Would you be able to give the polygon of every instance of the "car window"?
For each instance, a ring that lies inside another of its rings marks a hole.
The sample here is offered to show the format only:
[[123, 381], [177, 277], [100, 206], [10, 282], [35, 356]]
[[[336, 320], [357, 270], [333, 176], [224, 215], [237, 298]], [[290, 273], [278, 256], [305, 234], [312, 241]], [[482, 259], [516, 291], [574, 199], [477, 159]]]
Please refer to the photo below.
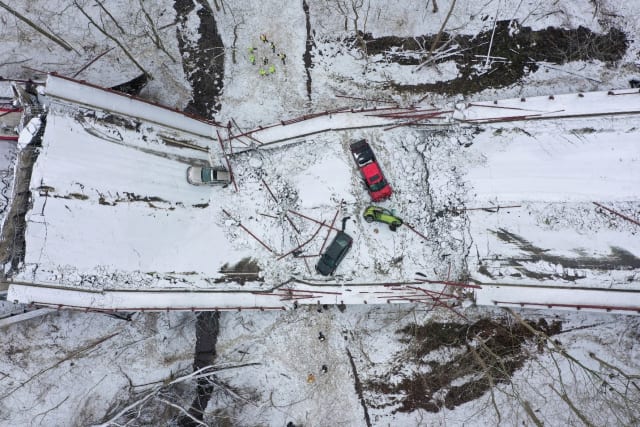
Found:
[[373, 155], [372, 151], [368, 150], [366, 150], [362, 152], [357, 156], [360, 164], [363, 164], [368, 162], [372, 160], [373, 159]]
[[208, 167], [203, 167], [201, 171], [201, 176], [202, 182], [208, 182], [212, 181], [212, 169]]
[[348, 245], [348, 241], [345, 239], [336, 239], [335, 243], [340, 247], [342, 248], [347, 246]]
[[380, 182], [373, 184], [370, 186], [370, 190], [373, 191], [379, 191], [383, 189], [387, 184], [385, 180], [381, 180]]
[[331, 257], [331, 256], [327, 253], [321, 257], [321, 262], [330, 267], [334, 267], [335, 265], [335, 259]]

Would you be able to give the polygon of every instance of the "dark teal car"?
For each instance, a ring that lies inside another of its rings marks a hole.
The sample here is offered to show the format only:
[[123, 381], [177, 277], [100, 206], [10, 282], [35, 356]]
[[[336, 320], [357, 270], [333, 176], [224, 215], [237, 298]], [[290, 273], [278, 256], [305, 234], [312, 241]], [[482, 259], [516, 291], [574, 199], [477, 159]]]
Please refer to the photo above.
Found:
[[332, 275], [352, 245], [353, 239], [347, 234], [342, 231], [339, 231], [329, 246], [328, 246], [315, 267], [316, 271], [322, 275], [327, 276]]

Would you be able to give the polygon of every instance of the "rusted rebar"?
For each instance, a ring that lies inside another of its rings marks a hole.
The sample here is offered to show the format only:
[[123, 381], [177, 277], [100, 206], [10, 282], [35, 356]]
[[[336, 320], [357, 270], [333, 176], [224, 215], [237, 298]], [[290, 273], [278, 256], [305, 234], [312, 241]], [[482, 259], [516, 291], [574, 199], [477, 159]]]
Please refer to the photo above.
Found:
[[322, 227], [323, 224], [321, 224], [309, 239], [303, 243], [286, 253], [277, 258], [277, 260], [279, 260], [299, 250], [303, 247], [305, 246], [312, 241], [319, 232]]
[[419, 279], [419, 278], [414, 280], [425, 283], [436, 284], [444, 284], [448, 286], [468, 288], [478, 289], [482, 289], [483, 288], [479, 285], [472, 284], [461, 282], [457, 282], [445, 280], [437, 280]]
[[229, 172], [231, 179], [232, 183], [234, 184], [235, 192], [238, 192], [238, 187], [231, 166], [229, 159], [225, 152], [224, 147], [221, 136], [219, 130], [216, 129], [216, 131], [221, 148], [224, 159], [225, 158]]
[[416, 116], [420, 116], [424, 114], [428, 114], [440, 111], [436, 109], [408, 109], [401, 111], [388, 113], [368, 114], [367, 116], [387, 118], [415, 118]]
[[[264, 185], [271, 196], [275, 203], [279, 205], [279, 202], [275, 195], [270, 188], [264, 179], [262, 178], [261, 180]], [[289, 222], [292, 227], [297, 234], [300, 234], [300, 231], [286, 213], [284, 213], [284, 215], [285, 219]]]
[[507, 205], [503, 206], [499, 205], [497, 206], [488, 207], [466, 208], [454, 208], [456, 212], [471, 211], [477, 210], [494, 211], [491, 213], [496, 213], [501, 209], [515, 208], [519, 208], [523, 206], [519, 205]]
[[319, 253], [322, 254], [324, 248], [331, 232], [336, 219], [340, 211], [340, 207], [336, 212], [336, 214], [335, 214], [326, 236], [324, 240], [320, 250]]
[[491, 108], [498, 109], [517, 110], [534, 112], [539, 113], [542, 112], [538, 110], [524, 109], [526, 108], [513, 107], [494, 105], [485, 105], [473, 103], [468, 103], [466, 108], [470, 107]]
[[[311, 269], [310, 269], [307, 257], [304, 257], [299, 255], [296, 257], [304, 259], [303, 260], [308, 273], [309, 274], [311, 275], [312, 273]], [[298, 237], [299, 236], [294, 236], [295, 239], [298, 244], [299, 245], [300, 245], [300, 241]]]
[[[253, 136], [251, 135], [255, 130], [244, 133], [237, 123], [236, 123], [235, 119], [231, 119], [233, 125], [237, 128], [240, 133], [241, 131], [242, 136], [245, 136], [250, 139], [261, 145], [263, 143], [257, 139]], [[239, 141], [246, 145], [249, 145], [242, 141], [238, 138]]]
[[233, 145], [231, 141], [231, 124], [230, 121], [227, 127], [228, 140], [230, 152], [230, 155], [233, 156]]
[[279, 219], [279, 217], [272, 215], [264, 213], [258, 212], [259, 215], [275, 219]]
[[288, 210], [288, 212], [289, 212], [296, 215], [316, 223], [319, 224], [324, 224], [324, 226], [336, 231], [340, 231], [340, 230], [331, 226], [327, 225], [320, 221], [305, 215], [292, 210]]
[[422, 292], [423, 293], [428, 296], [433, 297], [435, 293], [438, 298], [443, 296], [449, 298], [457, 299], [461, 299], [461, 297], [453, 294], [445, 294], [444, 291], [446, 288], [446, 284], [440, 292], [427, 289], [419, 288], [420, 287], [407, 286], [407, 288]]
[[618, 212], [603, 205], [599, 203], [595, 202], [593, 202], [593, 204], [614, 214], [620, 217], [637, 225], [640, 225], [640, 222], [636, 220]]
[[405, 222], [402, 224], [406, 226], [415, 233], [417, 234], [425, 240], [428, 240], [428, 238], [423, 234], [419, 232], [412, 226], [408, 223]]
[[432, 118], [436, 118], [444, 114], [453, 112], [451, 110], [446, 110], [444, 111], [440, 111], [436, 113], [427, 114], [420, 116], [412, 116], [416, 119], [408, 121], [399, 123], [389, 127], [383, 128], [384, 131], [392, 130], [393, 129], [404, 126], [408, 126], [415, 125], [419, 124], [425, 120]]
[[358, 100], [381, 103], [398, 105], [399, 104], [395, 101], [391, 100], [371, 99], [359, 97], [343, 95], [335, 95], [336, 97], [341, 98]]
[[278, 203], [278, 201], [276, 197], [269, 187], [264, 179], [261, 179], [261, 180], [268, 192], [271, 196], [274, 201], [274, 202]]
[[275, 255], [279, 255], [277, 253], [267, 245], [259, 238], [239, 221], [234, 218], [231, 214], [224, 209], [222, 209], [223, 213], [225, 213], [228, 217], [236, 222], [239, 227], [240, 227], [256, 240], [265, 248]]

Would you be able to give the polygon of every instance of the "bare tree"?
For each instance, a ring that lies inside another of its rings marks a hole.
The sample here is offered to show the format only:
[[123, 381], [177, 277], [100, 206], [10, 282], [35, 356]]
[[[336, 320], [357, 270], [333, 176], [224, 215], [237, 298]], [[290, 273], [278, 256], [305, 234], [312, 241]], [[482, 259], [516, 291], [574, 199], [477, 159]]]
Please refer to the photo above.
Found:
[[[439, 30], [430, 47], [426, 60], [421, 63], [416, 69], [415, 71], [419, 70], [426, 65], [433, 62], [434, 52], [441, 40], [442, 36], [445, 31], [446, 26], [453, 12], [457, 0], [452, 0], [449, 10]], [[449, 42], [439, 48], [441, 50], [447, 47], [447, 45], [453, 40], [452, 38]], [[434, 0], [434, 14], [437, 7]]]
[[50, 32], [45, 30], [40, 26], [36, 24], [31, 20], [6, 4], [0, 0], [0, 6], [19, 19], [40, 33], [68, 51], [74, 50], [71, 45], [70, 45], [60, 37]]
[[[156, 24], [144, 6], [144, 0], [139, 0], [139, 4], [142, 12], [143, 12], [147, 25], [145, 29], [145, 32], [152, 41], [157, 48], [163, 52], [170, 58], [172, 62], [176, 62], [175, 58], [171, 55], [165, 47], [159, 32]], [[121, 27], [118, 25], [119, 29]]]
[[[105, 29], [104, 25], [99, 25], [94, 18], [92, 18], [78, 2], [77, 0], [74, 0], [74, 4], [78, 9], [87, 19], [90, 23], [92, 25], [107, 37], [116, 43], [125, 54], [135, 65], [142, 73], [146, 75], [148, 79], [152, 79], [152, 75], [139, 63], [128, 49], [124, 45], [121, 41], [110, 33]], [[110, 13], [109, 15], [113, 19], [112, 15]]]
[[251, 404], [250, 400], [243, 396], [221, 381], [216, 378], [216, 373], [223, 370], [234, 369], [250, 366], [259, 365], [259, 363], [247, 363], [238, 365], [208, 365], [191, 373], [174, 378], [169, 377], [159, 384], [152, 387], [121, 408], [116, 409], [113, 414], [107, 415], [105, 420], [98, 424], [95, 424], [91, 427], [106, 427], [118, 425], [124, 420], [141, 419], [143, 410], [149, 409], [155, 412], [164, 407], [172, 408], [175, 413], [187, 417], [199, 425], [208, 425], [199, 420], [190, 413], [188, 400], [183, 397], [177, 388], [180, 385], [197, 381], [202, 384], [202, 380], [221, 391], [232, 398], [246, 404]]

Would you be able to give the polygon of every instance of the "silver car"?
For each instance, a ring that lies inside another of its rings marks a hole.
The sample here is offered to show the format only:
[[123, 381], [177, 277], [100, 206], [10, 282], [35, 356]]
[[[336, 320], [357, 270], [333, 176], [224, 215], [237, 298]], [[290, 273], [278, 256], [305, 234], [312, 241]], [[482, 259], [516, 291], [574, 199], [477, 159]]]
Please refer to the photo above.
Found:
[[222, 167], [200, 166], [190, 166], [187, 170], [187, 180], [190, 184], [197, 185], [228, 185], [231, 181], [231, 175], [228, 170]]

